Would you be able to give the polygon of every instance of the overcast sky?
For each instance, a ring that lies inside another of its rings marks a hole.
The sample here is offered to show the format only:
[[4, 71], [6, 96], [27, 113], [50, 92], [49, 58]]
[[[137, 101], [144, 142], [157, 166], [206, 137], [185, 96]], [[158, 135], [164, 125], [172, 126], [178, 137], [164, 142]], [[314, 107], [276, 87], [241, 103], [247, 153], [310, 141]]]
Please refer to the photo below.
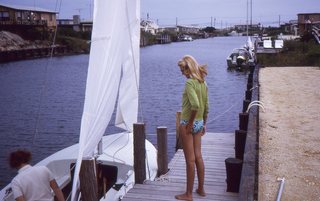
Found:
[[[247, 2], [249, 1], [249, 24], [250, 22], [250, 9], [251, 11], [250, 1], [252, 1], [252, 24], [260, 23], [266, 26], [278, 26], [279, 22], [284, 23], [290, 20], [297, 20], [297, 13], [320, 13], [320, 0], [145, 0], [141, 0], [141, 18], [147, 18], [147, 14], [151, 20], [157, 21], [160, 26], [171, 25], [175, 25], [177, 20], [180, 25], [190, 25], [209, 26], [214, 25], [218, 28], [222, 27], [231, 26], [235, 24], [245, 24], [247, 20]], [[55, 11], [59, 11], [59, 19], [71, 19], [73, 15], [80, 14], [81, 19], [88, 19], [92, 16], [93, 0], [0, 0], [0, 3], [15, 5], [34, 6], [49, 9]], [[61, 1], [61, 7], [59, 6]]]

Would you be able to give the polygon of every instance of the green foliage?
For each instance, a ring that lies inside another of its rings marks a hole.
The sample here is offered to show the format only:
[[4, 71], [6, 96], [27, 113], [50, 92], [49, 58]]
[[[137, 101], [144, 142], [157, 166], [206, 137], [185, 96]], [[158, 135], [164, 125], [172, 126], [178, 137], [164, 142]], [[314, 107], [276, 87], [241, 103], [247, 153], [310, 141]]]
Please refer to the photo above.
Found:
[[86, 40], [90, 40], [91, 36], [91, 32], [89, 32], [75, 31], [71, 28], [58, 27], [57, 34], [58, 37], [63, 37], [67, 36], [68, 37], [72, 37], [81, 39]]
[[142, 31], [141, 32], [141, 46], [143, 46], [155, 44], [157, 43], [156, 36], [155, 36], [148, 32]]
[[297, 41], [285, 41], [284, 43], [284, 47], [282, 52], [275, 54], [258, 54], [258, 61], [261, 65], [268, 66], [320, 66], [320, 45], [315, 43], [314, 41], [305, 42]]
[[90, 47], [90, 45], [87, 40], [85, 40], [73, 37], [65, 36], [61, 37], [57, 38], [57, 43], [63, 45], [67, 46], [71, 52], [76, 53], [89, 53]]
[[90, 44], [88, 42], [91, 38], [91, 32], [89, 32], [75, 31], [71, 28], [58, 27], [57, 32], [56, 43], [59, 44], [67, 46], [72, 53], [89, 53], [90, 48]]
[[207, 27], [201, 30], [204, 31], [208, 33], [214, 33], [216, 30], [216, 28], [212, 27]]

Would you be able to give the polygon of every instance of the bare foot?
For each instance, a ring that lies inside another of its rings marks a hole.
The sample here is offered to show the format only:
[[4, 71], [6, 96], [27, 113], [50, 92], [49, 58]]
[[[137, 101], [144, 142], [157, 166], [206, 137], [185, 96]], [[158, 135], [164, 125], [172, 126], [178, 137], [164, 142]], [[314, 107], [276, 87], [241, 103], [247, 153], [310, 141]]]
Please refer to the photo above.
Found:
[[184, 194], [176, 195], [175, 198], [179, 200], [193, 201], [193, 200], [192, 196], [188, 196], [185, 192]]
[[206, 194], [204, 190], [201, 190], [197, 189], [196, 191], [199, 195], [204, 197], [205, 195], [206, 197]]

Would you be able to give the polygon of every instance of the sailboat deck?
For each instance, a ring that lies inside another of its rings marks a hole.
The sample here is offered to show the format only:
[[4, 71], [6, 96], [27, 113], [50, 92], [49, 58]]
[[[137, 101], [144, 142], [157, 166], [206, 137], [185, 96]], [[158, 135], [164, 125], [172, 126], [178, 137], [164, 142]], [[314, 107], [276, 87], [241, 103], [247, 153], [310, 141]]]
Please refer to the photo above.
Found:
[[[208, 133], [202, 137], [202, 151], [205, 164], [205, 190], [207, 194], [206, 197], [202, 197], [195, 193], [193, 195], [193, 200], [196, 201], [210, 200], [215, 201], [234, 201], [238, 200], [238, 194], [234, 193], [226, 192], [227, 187], [226, 180], [225, 159], [229, 157], [234, 157], [234, 133]], [[182, 193], [185, 191], [186, 179], [184, 155], [182, 150], [178, 150], [169, 164], [169, 171], [167, 174], [162, 176], [155, 181], [147, 181], [143, 184], [135, 184], [133, 188], [127, 193], [123, 199], [123, 201], [139, 201], [143, 200], [158, 201], [172, 201], [176, 200], [174, 196]], [[197, 183], [197, 177], [195, 180], [194, 189], [196, 189]]]

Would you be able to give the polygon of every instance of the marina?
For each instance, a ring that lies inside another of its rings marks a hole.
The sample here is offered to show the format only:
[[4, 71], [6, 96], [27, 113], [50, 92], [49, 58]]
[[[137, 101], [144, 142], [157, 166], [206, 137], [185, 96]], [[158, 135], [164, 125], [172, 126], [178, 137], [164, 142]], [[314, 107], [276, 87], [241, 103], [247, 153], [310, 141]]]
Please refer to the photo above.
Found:
[[[4, 165], [0, 167], [1, 185], [6, 185], [16, 173], [6, 165], [6, 159], [9, 152], [21, 147], [30, 149], [34, 153], [33, 164], [38, 162], [53, 153], [77, 142], [79, 130], [79, 125], [83, 104], [86, 70], [88, 63], [88, 55], [78, 55], [74, 56], [56, 57], [51, 59], [52, 64], [47, 65], [48, 59], [46, 58], [6, 63], [0, 65], [1, 77], [0, 99], [2, 103], [1, 108], [1, 132], [6, 134], [9, 138], [1, 138], [1, 148], [0, 157]], [[146, 124], [146, 136], [152, 143], [156, 145], [155, 131], [157, 126], [166, 126], [168, 130], [168, 160], [172, 158], [175, 152], [175, 114], [180, 108], [180, 95], [183, 88], [184, 79], [181, 75], [176, 63], [180, 56], [187, 54], [191, 54], [198, 58], [199, 62], [208, 64], [209, 73], [207, 80], [210, 89], [209, 96], [211, 110], [209, 115], [208, 132], [233, 132], [238, 126], [238, 113], [241, 109], [247, 78], [247, 72], [228, 71], [224, 59], [230, 48], [241, 45], [238, 38], [218, 37], [183, 43], [173, 43], [165, 45], [158, 45], [146, 47], [141, 49], [141, 96], [142, 113], [139, 113], [139, 119], [143, 119]], [[112, 123], [107, 129], [106, 134], [120, 132]], [[46, 79], [46, 89], [39, 103], [42, 87]], [[35, 133], [36, 124], [39, 132]], [[172, 95], [168, 97], [168, 90]]]

